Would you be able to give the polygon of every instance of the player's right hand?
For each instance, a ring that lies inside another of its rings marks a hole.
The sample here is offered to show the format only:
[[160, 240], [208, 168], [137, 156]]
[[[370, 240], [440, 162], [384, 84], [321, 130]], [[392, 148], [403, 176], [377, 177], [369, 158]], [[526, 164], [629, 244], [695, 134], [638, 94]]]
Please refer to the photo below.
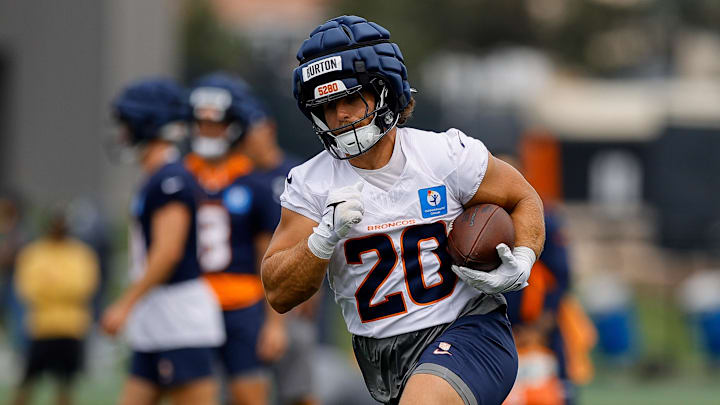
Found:
[[108, 335], [113, 336], [117, 335], [123, 328], [126, 323], [132, 307], [121, 299], [105, 310], [100, 322], [101, 327]]
[[502, 262], [499, 267], [488, 272], [480, 271], [456, 265], [452, 265], [452, 269], [461, 279], [474, 288], [487, 294], [493, 294], [502, 293], [519, 290], [528, 285], [527, 281], [536, 258], [534, 251], [527, 247], [521, 246], [515, 247], [512, 251], [506, 244], [502, 243], [495, 247]]
[[364, 206], [362, 200], [362, 191], [364, 183], [360, 181], [352, 185], [344, 187], [330, 192], [327, 199], [326, 206], [322, 221], [320, 225], [333, 234], [338, 240], [345, 237], [352, 226], [360, 222], [364, 213]]
[[317, 227], [313, 228], [313, 232], [308, 239], [308, 247], [314, 255], [322, 259], [330, 259], [335, 246], [339, 240], [345, 237], [353, 226], [361, 221], [364, 213], [364, 207], [361, 194], [364, 184], [361, 180], [355, 184], [331, 191], [328, 196], [325, 209], [320, 223]]
[[278, 316], [267, 319], [260, 330], [257, 342], [256, 352], [259, 358], [264, 362], [275, 362], [284, 355], [288, 346], [288, 337], [287, 330], [282, 317]]

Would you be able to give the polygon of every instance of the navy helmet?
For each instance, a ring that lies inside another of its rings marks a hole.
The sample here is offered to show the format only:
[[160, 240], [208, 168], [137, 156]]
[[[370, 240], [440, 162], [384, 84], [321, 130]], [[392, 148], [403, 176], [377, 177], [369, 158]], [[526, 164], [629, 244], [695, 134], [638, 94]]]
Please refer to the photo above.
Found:
[[208, 121], [229, 124], [224, 137], [220, 138], [210, 138], [204, 136], [196, 130], [194, 133], [192, 146], [195, 153], [207, 158], [215, 158], [223, 155], [242, 138], [249, 128], [267, 118], [267, 114], [262, 104], [252, 93], [248, 85], [240, 78], [224, 73], [213, 73], [202, 77], [195, 82], [192, 88], [189, 98], [194, 121]]
[[[377, 24], [356, 16], [341, 16], [328, 21], [315, 29], [303, 43], [296, 56], [300, 64], [293, 72], [294, 94], [300, 109], [311, 122], [327, 151], [336, 159], [347, 159], [360, 155], [368, 150], [398, 123], [401, 111], [411, 102], [411, 91], [402, 55], [398, 46], [390, 41], [390, 31]], [[370, 90], [375, 96], [375, 108], [371, 111], [367, 107], [365, 117], [352, 123], [336, 128], [329, 128], [324, 118], [323, 105], [352, 94], [359, 94], [369, 107], [360, 90]], [[372, 123], [364, 127], [356, 126], [372, 115]]]
[[115, 119], [127, 127], [126, 142], [134, 146], [152, 139], [161, 138], [176, 141], [185, 135], [186, 125], [190, 118], [190, 111], [186, 91], [173, 80], [164, 78], [152, 78], [137, 81], [127, 86], [116, 98], [111, 105]]

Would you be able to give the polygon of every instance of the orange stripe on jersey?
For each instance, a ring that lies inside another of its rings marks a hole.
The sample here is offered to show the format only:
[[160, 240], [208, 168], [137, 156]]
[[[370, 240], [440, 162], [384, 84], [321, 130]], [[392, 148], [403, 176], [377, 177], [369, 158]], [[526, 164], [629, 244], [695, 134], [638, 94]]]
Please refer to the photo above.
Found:
[[234, 154], [218, 164], [212, 164], [197, 155], [191, 153], [184, 160], [185, 166], [196, 178], [205, 189], [213, 191], [219, 190], [231, 184], [234, 180], [251, 172], [253, 168], [250, 159], [244, 155]]
[[209, 273], [204, 275], [205, 279], [214, 291], [223, 310], [231, 310], [245, 308], [255, 304], [259, 301], [264, 298], [264, 290], [260, 279], [258, 276], [250, 274], [241, 274], [223, 273]]

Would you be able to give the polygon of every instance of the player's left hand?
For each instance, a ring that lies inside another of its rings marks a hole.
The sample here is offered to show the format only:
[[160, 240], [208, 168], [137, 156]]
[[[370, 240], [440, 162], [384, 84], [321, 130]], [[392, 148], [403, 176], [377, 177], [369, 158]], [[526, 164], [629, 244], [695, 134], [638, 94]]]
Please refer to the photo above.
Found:
[[281, 318], [279, 319], [268, 319], [263, 325], [259, 333], [257, 347], [257, 354], [261, 361], [268, 362], [274, 362], [284, 355], [288, 344], [288, 337], [285, 325]]
[[131, 312], [132, 306], [122, 300], [115, 303], [105, 310], [105, 311], [100, 322], [101, 327], [108, 335], [115, 336], [122, 330]]
[[461, 279], [474, 288], [488, 294], [493, 294], [502, 293], [519, 290], [528, 285], [527, 281], [529, 277], [531, 269], [536, 259], [534, 251], [528, 247], [520, 246], [512, 250], [506, 245], [502, 243], [495, 247], [502, 262], [497, 269], [487, 272], [480, 271], [461, 266], [453, 265], [452, 269]]

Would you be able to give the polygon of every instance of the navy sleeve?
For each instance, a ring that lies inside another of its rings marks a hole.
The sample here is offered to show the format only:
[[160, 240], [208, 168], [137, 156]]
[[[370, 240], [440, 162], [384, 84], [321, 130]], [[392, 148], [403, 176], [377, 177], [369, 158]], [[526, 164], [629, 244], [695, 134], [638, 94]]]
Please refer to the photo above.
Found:
[[546, 296], [545, 303], [545, 307], [552, 310], [556, 310], [562, 297], [567, 293], [570, 285], [570, 272], [568, 259], [567, 248], [561, 222], [559, 217], [551, 212], [547, 212], [545, 217], [546, 229], [546, 240], [545, 247], [540, 260], [548, 267], [555, 279], [556, 285], [554, 289]]
[[171, 202], [178, 202], [187, 206], [192, 212], [195, 208], [195, 195], [192, 180], [187, 174], [179, 170], [162, 170], [152, 179], [147, 196], [147, 203], [152, 211], [156, 210]]

